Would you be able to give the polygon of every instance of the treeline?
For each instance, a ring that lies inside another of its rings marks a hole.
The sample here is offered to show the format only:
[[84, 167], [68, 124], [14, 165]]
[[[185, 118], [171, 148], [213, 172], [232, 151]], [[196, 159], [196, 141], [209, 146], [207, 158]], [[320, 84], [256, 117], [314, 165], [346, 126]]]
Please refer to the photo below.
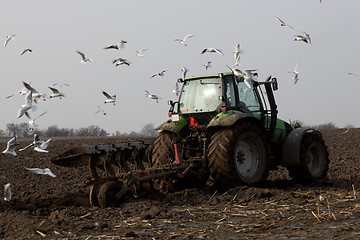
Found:
[[108, 136], [131, 137], [152, 137], [157, 135], [157, 131], [154, 130], [154, 126], [152, 123], [146, 124], [140, 132], [131, 131], [130, 133], [123, 132], [117, 131], [111, 134], [106, 131], [98, 126], [94, 125], [77, 129], [69, 128], [60, 128], [56, 125], [51, 126], [46, 129], [39, 129], [33, 130], [29, 129], [29, 125], [27, 123], [13, 124], [15, 123], [10, 123], [6, 125], [6, 130], [0, 130], [0, 137], [12, 137], [15, 133], [17, 137], [25, 137], [23, 138], [33, 137], [34, 132], [42, 136], [47, 137], [64, 137], [87, 136], [93, 137], [100, 136]]

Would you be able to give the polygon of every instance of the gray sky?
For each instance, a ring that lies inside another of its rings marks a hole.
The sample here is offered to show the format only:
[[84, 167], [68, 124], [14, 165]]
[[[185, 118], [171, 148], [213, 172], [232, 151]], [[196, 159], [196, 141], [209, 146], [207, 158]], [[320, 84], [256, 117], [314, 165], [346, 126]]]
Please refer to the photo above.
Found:
[[[21, 81], [30, 82], [32, 87], [49, 96], [52, 92], [47, 88], [56, 82], [67, 83], [71, 86], [59, 88], [67, 97], [60, 99], [52, 99], [38, 104], [35, 112], [29, 111], [30, 115], [34, 117], [49, 109], [47, 114], [37, 120], [40, 130], [53, 125], [69, 128], [77, 128], [97, 125], [111, 133], [117, 131], [123, 132], [140, 131], [147, 122], [158, 125], [167, 120], [168, 100], [177, 98], [172, 92], [177, 78], [181, 77], [181, 68], [185, 65], [190, 71], [187, 76], [211, 74], [228, 71], [226, 64], [234, 65], [233, 52], [236, 44], [240, 43], [243, 50], [240, 69], [258, 69], [259, 80], [265, 79], [270, 74], [278, 79], [280, 89], [275, 93], [280, 119], [298, 119], [308, 124], [335, 123], [339, 128], [349, 124], [359, 127], [360, 111], [355, 107], [360, 87], [360, 77], [350, 76], [347, 72], [360, 72], [359, 59], [359, 47], [360, 29], [356, 25], [360, 20], [360, 1], [352, 0], [341, 1], [325, 0], [320, 4], [318, 0], [291, 0], [193, 1], [184, 0], [178, 1], [163, 0], [159, 1], [67, 1], [34, 0], [30, 1], [7, 1], [0, 10], [0, 40], [2, 45], [7, 35], [17, 35], [6, 47], [0, 46], [1, 86], [0, 93], [0, 129], [5, 130], [6, 124], [27, 122], [26, 117], [17, 118], [18, 111], [25, 98], [19, 94], [9, 99], [5, 97], [23, 88]], [[297, 30], [304, 31], [311, 35], [312, 45], [294, 41], [292, 35], [298, 33], [288, 28], [281, 27], [275, 16], [279, 17]], [[104, 105], [103, 89], [111, 95], [117, 94], [118, 105]], [[128, 42], [123, 50], [103, 50], [106, 45], [118, 43], [121, 39]], [[133, 65], [114, 67], [112, 60], [119, 57], [127, 58]], [[201, 51], [208, 46], [222, 49], [224, 56], [208, 52], [201, 56]], [[173, 40], [194, 33], [186, 47]], [[163, 98], [159, 103], [145, 97], [145, 89]], [[94, 62], [82, 64], [76, 50], [82, 51]], [[291, 73], [297, 63], [300, 81], [294, 86]], [[150, 78], [154, 73], [167, 69], [164, 77]], [[98, 105], [105, 110], [107, 115], [95, 114]], [[21, 50], [32, 47], [33, 52], [20, 56]], [[138, 57], [135, 51], [148, 48], [143, 57]], [[206, 71], [203, 66], [208, 61], [212, 61], [212, 68]]]

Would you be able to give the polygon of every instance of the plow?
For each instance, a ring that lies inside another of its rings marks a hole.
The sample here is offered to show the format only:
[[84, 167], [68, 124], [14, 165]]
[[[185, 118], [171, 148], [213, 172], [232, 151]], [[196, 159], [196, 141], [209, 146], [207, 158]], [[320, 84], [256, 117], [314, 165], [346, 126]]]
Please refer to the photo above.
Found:
[[131, 192], [136, 195], [147, 188], [149, 190], [160, 189], [168, 192], [191, 187], [203, 188], [210, 178], [216, 187], [223, 189], [239, 185], [260, 186], [266, 183], [270, 171], [280, 166], [287, 168], [290, 176], [293, 180], [302, 184], [309, 184], [326, 178], [329, 164], [329, 154], [321, 133], [317, 130], [289, 124], [277, 117], [278, 111], [273, 92], [278, 89], [277, 79], [269, 77], [263, 82], [254, 81], [252, 76], [237, 76], [232, 73], [221, 73], [177, 80], [183, 84], [178, 101], [169, 101], [170, 108], [168, 112], [169, 119], [155, 129], [160, 133], [153, 139], [86, 146], [73, 148], [51, 159], [52, 163], [64, 167], [75, 167], [88, 166], [92, 181], [89, 197], [91, 206], [117, 206], [127, 193]]

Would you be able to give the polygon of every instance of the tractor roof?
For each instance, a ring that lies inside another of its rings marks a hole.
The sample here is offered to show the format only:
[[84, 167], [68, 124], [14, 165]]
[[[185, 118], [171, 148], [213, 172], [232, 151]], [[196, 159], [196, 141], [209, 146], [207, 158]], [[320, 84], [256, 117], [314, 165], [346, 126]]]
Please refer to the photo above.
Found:
[[[194, 80], [208, 78], [218, 78], [220, 74], [220, 73], [218, 74], [206, 75], [200, 76], [196, 76], [190, 77], [185, 79], [185, 81], [189, 81]], [[233, 75], [233, 73], [231, 72], [224, 72], [226, 73], [221, 73], [225, 76]]]

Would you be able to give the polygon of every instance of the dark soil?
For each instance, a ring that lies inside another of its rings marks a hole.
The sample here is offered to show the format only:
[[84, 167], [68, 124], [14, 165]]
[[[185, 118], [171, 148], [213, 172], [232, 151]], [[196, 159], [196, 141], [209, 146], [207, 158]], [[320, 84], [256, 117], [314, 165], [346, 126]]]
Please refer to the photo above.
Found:
[[[170, 194], [154, 192], [136, 197], [127, 198], [119, 207], [89, 207], [88, 197], [90, 186], [90, 179], [88, 167], [68, 168], [52, 165], [51, 158], [75, 146], [113, 142], [122, 140], [115, 138], [54, 138], [48, 147], [49, 153], [38, 153], [30, 149], [18, 153], [17, 157], [6, 155], [0, 155], [0, 187], [10, 182], [13, 196], [9, 203], [0, 198], [0, 238], [5, 239], [203, 239], [339, 239], [360, 239], [360, 195], [358, 191], [360, 187], [359, 171], [360, 167], [360, 129], [351, 129], [346, 134], [344, 129], [322, 131], [330, 154], [330, 165], [327, 180], [308, 186], [297, 184], [289, 178], [287, 170], [283, 167], [271, 172], [265, 186], [261, 188], [240, 186], [224, 191], [215, 190], [210, 183], [204, 189], [188, 189]], [[57, 177], [53, 178], [46, 175], [37, 175], [27, 171], [24, 167], [50, 168]], [[30, 143], [33, 139], [18, 139], [20, 148]], [[0, 149], [5, 149], [7, 140], [1, 140]]]

